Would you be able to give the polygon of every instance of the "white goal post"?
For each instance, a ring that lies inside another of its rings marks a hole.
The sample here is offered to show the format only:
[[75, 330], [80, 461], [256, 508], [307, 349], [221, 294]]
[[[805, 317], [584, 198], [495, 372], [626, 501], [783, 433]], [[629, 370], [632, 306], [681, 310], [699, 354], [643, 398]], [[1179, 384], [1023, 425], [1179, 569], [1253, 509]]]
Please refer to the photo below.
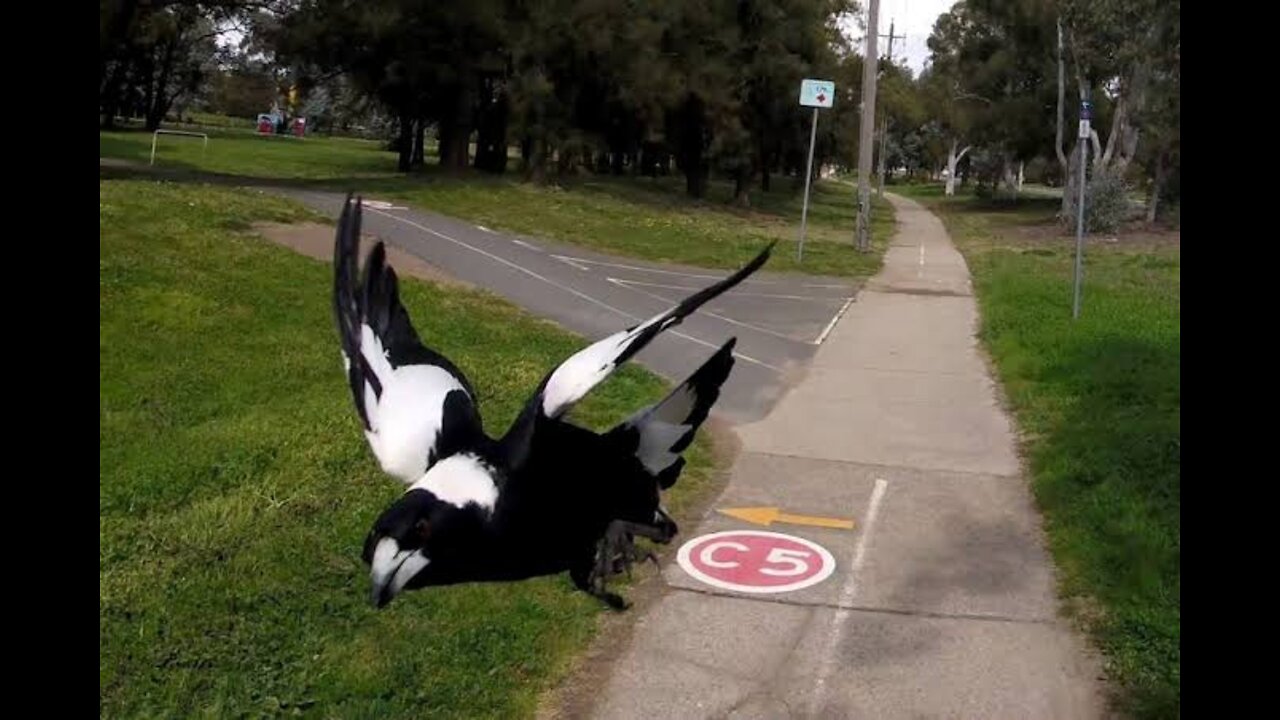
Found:
[[207, 150], [208, 142], [208, 134], [201, 133], [161, 129], [154, 131], [151, 148], [149, 165], [154, 165], [156, 152], [157, 141], [160, 134], [199, 137], [203, 138], [202, 155], [202, 161]]

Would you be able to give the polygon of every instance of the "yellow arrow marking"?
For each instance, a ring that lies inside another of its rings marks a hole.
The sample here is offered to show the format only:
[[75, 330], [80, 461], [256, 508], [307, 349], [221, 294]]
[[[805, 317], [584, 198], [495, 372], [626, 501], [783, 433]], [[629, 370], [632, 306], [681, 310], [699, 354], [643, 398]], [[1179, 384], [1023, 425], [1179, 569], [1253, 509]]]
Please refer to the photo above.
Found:
[[726, 508], [717, 510], [722, 514], [754, 524], [768, 526], [776, 522], [790, 524], [841, 529], [852, 529], [854, 524], [852, 519], [830, 518], [786, 513], [775, 507], [751, 507], [749, 508]]

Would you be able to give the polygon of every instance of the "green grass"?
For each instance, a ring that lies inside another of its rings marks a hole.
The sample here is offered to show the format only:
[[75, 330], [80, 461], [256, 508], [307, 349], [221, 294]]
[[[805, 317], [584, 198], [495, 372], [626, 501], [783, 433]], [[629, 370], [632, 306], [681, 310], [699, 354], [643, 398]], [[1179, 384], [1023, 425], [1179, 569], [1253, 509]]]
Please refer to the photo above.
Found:
[[877, 201], [873, 207], [873, 252], [861, 254], [852, 247], [855, 188], [839, 183], [818, 183], [811, 194], [804, 262], [796, 262], [796, 243], [802, 199], [800, 193], [753, 193], [760, 206], [742, 210], [729, 206], [730, 184], [713, 182], [709, 199], [695, 203], [684, 196], [682, 178], [646, 180], [583, 177], [565, 182], [559, 187], [540, 187], [507, 178], [474, 178], [466, 183], [440, 178], [399, 186], [388, 183], [382, 194], [429, 209], [496, 228], [556, 240], [614, 254], [714, 268], [735, 268], [770, 241], [780, 241], [768, 266], [769, 271], [801, 271], [815, 274], [869, 277], [879, 269], [893, 223], [890, 205]]
[[[193, 111], [182, 112], [182, 122], [178, 122], [172, 119], [166, 119], [162, 125], [167, 129], [180, 129], [198, 131], [204, 131], [209, 128], [223, 129], [232, 128], [247, 130], [256, 129], [256, 119], [252, 117], [241, 117], [209, 112]], [[127, 118], [116, 116], [116, 128], [123, 130], [130, 129], [140, 130], [146, 125], [142, 118]]]
[[184, 119], [189, 120], [191, 124], [196, 126], [211, 127], [252, 129], [256, 127], [255, 118], [241, 117], [205, 112], [192, 111], [184, 114]]
[[[197, 137], [161, 135], [156, 139], [156, 167], [176, 167], [257, 179], [324, 180], [393, 177], [395, 165], [394, 155], [382, 151], [378, 142], [358, 139], [261, 135], [251, 130], [205, 128], [199, 131], [209, 135], [208, 149], [204, 148], [202, 139]], [[100, 132], [100, 156], [134, 161], [146, 165], [150, 158], [152, 134], [143, 132]]]
[[[1063, 594], [1106, 654], [1109, 674], [1122, 691], [1121, 703], [1138, 718], [1167, 718], [1180, 716], [1180, 248], [1169, 242], [1089, 242], [1085, 257], [1082, 316], [1076, 323], [1071, 318], [1074, 242], [1042, 227], [1050, 223], [1058, 201], [1031, 201], [1014, 205], [941, 198], [935, 188], [905, 189], [939, 212], [972, 269], [983, 316], [980, 336], [992, 355], [1023, 432], [1035, 493], [1045, 516], [1051, 548], [1061, 573]], [[1042, 226], [1032, 235], [1021, 228]]]
[[[557, 679], [592, 635], [601, 604], [574, 590], [564, 575], [511, 584], [467, 585], [407, 593], [381, 613], [367, 606], [367, 573], [358, 556], [368, 525], [400, 489], [379, 471], [362, 437], [341, 373], [329, 298], [330, 268], [258, 238], [249, 228], [257, 220], [292, 221], [308, 216], [299, 206], [261, 194], [200, 185], [108, 180], [100, 182], [100, 715], [107, 717], [239, 717], [296, 713], [348, 718], [531, 716], [540, 692]], [[402, 297], [423, 337], [466, 369], [477, 389], [488, 430], [501, 432], [546, 370], [584, 342], [489, 295], [405, 280]], [[611, 424], [663, 392], [660, 379], [629, 366], [590, 397], [578, 417], [594, 427]], [[700, 438], [673, 499], [679, 508], [711, 486], [710, 445]]]
[[[682, 176], [653, 179], [586, 175], [559, 180], [559, 186], [539, 187], [519, 181], [515, 161], [507, 175], [496, 177], [473, 173], [451, 177], [434, 171], [407, 176], [395, 173], [395, 156], [371, 141], [313, 137], [302, 139], [257, 136], [247, 132], [213, 132], [206, 153], [199, 139], [160, 136], [156, 166], [342, 190], [356, 189], [379, 199], [396, 199], [436, 212], [500, 229], [654, 261], [667, 261], [714, 268], [735, 268], [770, 240], [780, 241], [768, 270], [867, 278], [877, 272], [893, 226], [891, 206], [877, 199], [873, 204], [873, 252], [859, 254], [852, 246], [857, 191], [852, 184], [833, 181], [817, 182], [811, 196], [804, 261], [795, 260], [803, 192], [788, 178], [776, 178], [770, 194], [752, 189], [752, 208], [738, 208], [731, 203], [732, 185], [713, 180], [706, 200], [694, 201], [684, 195]], [[143, 133], [100, 133], [100, 155], [147, 163], [152, 137]]]

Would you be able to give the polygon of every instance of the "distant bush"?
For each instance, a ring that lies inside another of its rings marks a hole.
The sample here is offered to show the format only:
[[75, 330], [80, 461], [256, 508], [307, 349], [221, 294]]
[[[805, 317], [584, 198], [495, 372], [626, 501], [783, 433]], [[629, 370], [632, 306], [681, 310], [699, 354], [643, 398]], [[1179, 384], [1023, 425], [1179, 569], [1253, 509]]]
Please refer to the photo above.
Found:
[[[1085, 193], [1085, 228], [1087, 232], [1114, 232], [1133, 217], [1133, 211], [1129, 199], [1131, 188], [1127, 180], [1119, 173], [1100, 172], [1090, 178]], [[1075, 231], [1077, 212], [1075, 196], [1068, 196], [1067, 214], [1062, 219], [1066, 226]]]

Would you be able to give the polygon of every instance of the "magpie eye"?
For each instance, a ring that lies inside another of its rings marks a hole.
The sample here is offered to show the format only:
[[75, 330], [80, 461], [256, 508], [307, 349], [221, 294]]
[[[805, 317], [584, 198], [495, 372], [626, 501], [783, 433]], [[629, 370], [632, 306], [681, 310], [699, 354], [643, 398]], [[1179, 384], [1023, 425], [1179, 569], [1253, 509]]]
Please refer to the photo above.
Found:
[[414, 529], [419, 539], [425, 542], [430, 536], [432, 531], [430, 523], [425, 519], [420, 519], [414, 524]]

